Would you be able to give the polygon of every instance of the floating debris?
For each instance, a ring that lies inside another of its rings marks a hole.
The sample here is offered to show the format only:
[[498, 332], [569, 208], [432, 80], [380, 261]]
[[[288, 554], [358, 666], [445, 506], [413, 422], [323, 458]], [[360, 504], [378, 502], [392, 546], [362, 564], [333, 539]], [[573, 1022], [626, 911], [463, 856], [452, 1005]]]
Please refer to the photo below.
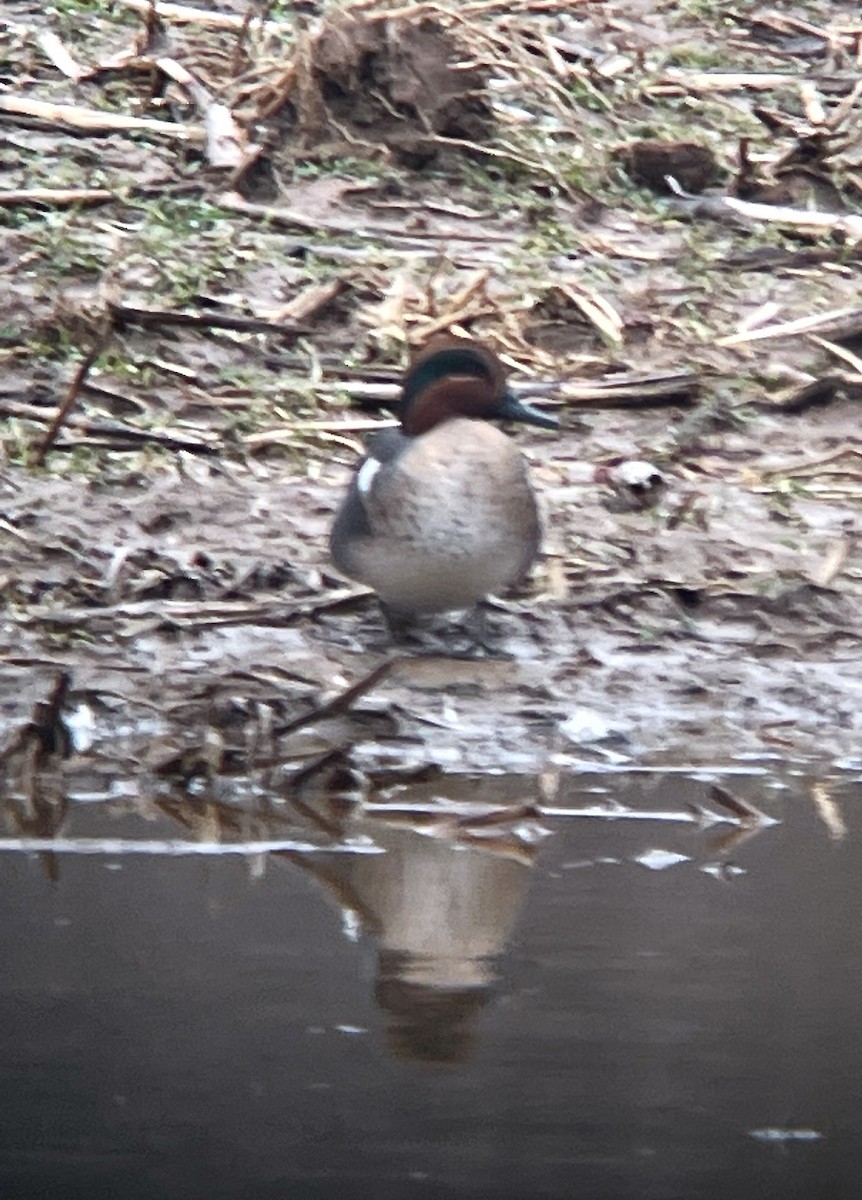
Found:
[[173, 857], [194, 856], [219, 856], [234, 855], [251, 856], [270, 852], [315, 853], [380, 854], [384, 851], [368, 838], [358, 837], [341, 842], [322, 845], [296, 839], [278, 839], [230, 843], [212, 842], [193, 842], [178, 840], [153, 840], [109, 838], [0, 838], [0, 852], [46, 853], [84, 855], [143, 855]]
[[767, 1127], [748, 1131], [748, 1135], [756, 1140], [764, 1142], [807, 1142], [818, 1141], [824, 1139], [824, 1134], [811, 1128], [789, 1128]]
[[690, 856], [680, 854], [670, 851], [661, 850], [656, 848], [634, 857], [632, 861], [654, 871], [664, 870], [682, 863], [691, 861]]

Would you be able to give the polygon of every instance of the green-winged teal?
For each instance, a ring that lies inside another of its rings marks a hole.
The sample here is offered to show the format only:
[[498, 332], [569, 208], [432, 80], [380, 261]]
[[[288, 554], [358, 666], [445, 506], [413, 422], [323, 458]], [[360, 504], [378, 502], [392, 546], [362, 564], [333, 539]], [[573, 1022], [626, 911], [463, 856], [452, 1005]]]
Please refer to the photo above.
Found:
[[536, 556], [540, 540], [539, 516], [524, 460], [510, 439], [487, 420], [508, 419], [556, 429], [558, 421], [519, 401], [507, 387], [503, 365], [492, 352], [477, 342], [447, 340], [427, 347], [406, 370], [399, 405], [400, 429], [385, 429], [371, 436], [334, 522], [331, 537], [331, 556], [338, 571], [373, 588], [391, 622], [408, 621], [416, 614], [472, 609], [477, 602], [521, 579]]

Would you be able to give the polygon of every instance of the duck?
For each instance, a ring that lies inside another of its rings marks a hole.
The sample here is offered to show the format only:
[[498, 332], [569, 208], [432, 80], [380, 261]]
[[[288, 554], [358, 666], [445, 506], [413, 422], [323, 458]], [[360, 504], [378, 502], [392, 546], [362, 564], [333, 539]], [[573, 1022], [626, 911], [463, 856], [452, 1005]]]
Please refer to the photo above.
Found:
[[497, 355], [479, 341], [449, 339], [428, 344], [405, 371], [397, 411], [401, 426], [377, 431], [369, 439], [332, 524], [330, 543], [331, 560], [339, 573], [375, 591], [391, 634], [410, 626], [417, 616], [474, 610], [480, 601], [522, 580], [538, 554], [541, 536], [540, 519], [525, 460], [509, 436], [489, 422], [496, 420], [514, 421], [557, 430], [558, 420], [519, 400], [508, 387], [505, 368]]

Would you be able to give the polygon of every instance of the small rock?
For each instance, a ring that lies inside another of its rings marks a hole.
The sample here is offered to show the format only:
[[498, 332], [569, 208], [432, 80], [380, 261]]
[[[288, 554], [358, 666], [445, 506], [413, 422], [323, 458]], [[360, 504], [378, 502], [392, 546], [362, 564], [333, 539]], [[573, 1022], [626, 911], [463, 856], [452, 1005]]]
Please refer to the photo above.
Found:
[[660, 469], [647, 461], [639, 460], [625, 460], [612, 465], [599, 467], [595, 473], [595, 482], [604, 483], [612, 489], [613, 495], [609, 497], [606, 506], [614, 511], [642, 511], [654, 506], [667, 487], [667, 478]]

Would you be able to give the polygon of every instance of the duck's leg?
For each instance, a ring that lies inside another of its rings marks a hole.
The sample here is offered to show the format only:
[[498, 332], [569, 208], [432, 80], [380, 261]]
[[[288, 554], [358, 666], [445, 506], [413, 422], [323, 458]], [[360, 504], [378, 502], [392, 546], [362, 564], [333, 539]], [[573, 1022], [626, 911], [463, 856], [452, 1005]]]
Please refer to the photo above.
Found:
[[[476, 636], [469, 618], [466, 625], [461, 625], [467, 634], [470, 645], [462, 648], [453, 648], [453, 631], [450, 624], [445, 630], [438, 628], [431, 629], [426, 628], [421, 618], [415, 614], [395, 609], [380, 601], [380, 607], [391, 642], [396, 645], [411, 647], [419, 653], [426, 653], [434, 656], [463, 657], [472, 657], [477, 653], [477, 646], [482, 646], [482, 638]], [[478, 653], [484, 653], [484, 646]]]
[[380, 608], [387, 631], [393, 643], [398, 644], [418, 640], [413, 617], [409, 613], [390, 607], [380, 600]]
[[[423, 627], [416, 615], [392, 608], [380, 600], [380, 607], [390, 639], [396, 645], [411, 645], [432, 654], [460, 658], [489, 657], [508, 657], [500, 648], [496, 631], [492, 629], [488, 620], [489, 606], [482, 600], [453, 626], [448, 621], [445, 629], [428, 629]], [[453, 634], [461, 642], [461, 646], [453, 646]], [[466, 645], [455, 631], [462, 631], [466, 638]]]
[[477, 656], [487, 656], [498, 657], [502, 654], [495, 633], [491, 628], [488, 619], [489, 606], [486, 601], [482, 600], [468, 613], [464, 623], [464, 627], [473, 644], [473, 653]]

